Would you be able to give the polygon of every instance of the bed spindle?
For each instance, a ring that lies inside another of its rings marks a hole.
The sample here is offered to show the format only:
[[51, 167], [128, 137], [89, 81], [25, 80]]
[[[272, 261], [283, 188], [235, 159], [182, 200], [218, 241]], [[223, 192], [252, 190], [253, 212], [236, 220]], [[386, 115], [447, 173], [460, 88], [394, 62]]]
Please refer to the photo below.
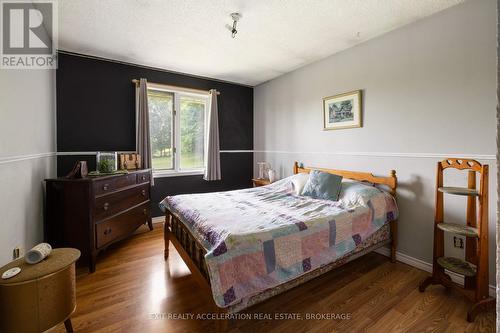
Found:
[[196, 244], [195, 240], [190, 237], [190, 249], [189, 254], [192, 259], [194, 256], [195, 242]]
[[207, 268], [205, 260], [202, 263], [203, 270], [204, 274], [208, 281], [209, 278], [208, 273], [208, 268]]
[[177, 224], [178, 228], [178, 238], [181, 243], [182, 243], [182, 228], [181, 223], [179, 220]]
[[179, 220], [179, 230], [180, 234], [179, 237], [180, 237], [179, 239], [183, 248], [185, 248], [184, 231], [182, 223]]
[[203, 258], [204, 258], [202, 249], [199, 249], [198, 256], [199, 254], [199, 262], [198, 267], [199, 267], [201, 272], [203, 276], [205, 276], [204, 271], [204, 262]]
[[185, 247], [186, 251], [191, 258], [190, 247], [191, 249], [191, 236], [190, 238], [186, 231], [185, 230], [185, 240], [186, 244]]
[[197, 267], [200, 267], [200, 249], [197, 243], [195, 241], [195, 246], [193, 256], [193, 258]]
[[184, 225], [182, 228], [182, 237], [183, 241], [182, 242], [184, 249], [188, 250], [187, 249], [187, 242], [188, 244], [187, 239], [187, 235]]

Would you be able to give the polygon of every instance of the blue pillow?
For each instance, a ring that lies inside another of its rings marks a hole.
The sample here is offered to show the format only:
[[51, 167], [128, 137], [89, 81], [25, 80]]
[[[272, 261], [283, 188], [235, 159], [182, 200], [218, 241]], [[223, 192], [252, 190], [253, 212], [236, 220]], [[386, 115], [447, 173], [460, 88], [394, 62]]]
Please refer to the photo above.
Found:
[[339, 195], [341, 189], [342, 181], [342, 176], [332, 174], [315, 170], [311, 170], [309, 178], [303, 189], [302, 194], [304, 196], [308, 196], [313, 198], [327, 200], [338, 201]]

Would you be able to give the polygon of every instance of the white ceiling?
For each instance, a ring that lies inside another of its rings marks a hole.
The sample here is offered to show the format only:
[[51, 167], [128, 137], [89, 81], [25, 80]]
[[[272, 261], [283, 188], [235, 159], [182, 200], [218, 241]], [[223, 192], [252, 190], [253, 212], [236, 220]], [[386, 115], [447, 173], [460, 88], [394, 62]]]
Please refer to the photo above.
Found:
[[[65, 0], [59, 2], [59, 49], [103, 57], [254, 86], [305, 65], [457, 4], [466, 0], [162, 0]], [[243, 16], [238, 25], [238, 36], [233, 40], [225, 25], [232, 24], [230, 12], [240, 12]]]

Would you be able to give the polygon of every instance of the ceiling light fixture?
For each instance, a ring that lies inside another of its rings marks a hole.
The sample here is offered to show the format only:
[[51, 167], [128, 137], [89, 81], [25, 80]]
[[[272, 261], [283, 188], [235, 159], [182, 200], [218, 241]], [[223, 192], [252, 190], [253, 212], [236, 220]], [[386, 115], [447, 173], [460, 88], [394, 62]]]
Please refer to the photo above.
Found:
[[233, 23], [232, 27], [228, 27], [230, 28], [232, 38], [236, 38], [235, 37], [237, 33], [237, 23], [242, 16], [240, 13], [231, 13], [230, 15], [233, 21]]

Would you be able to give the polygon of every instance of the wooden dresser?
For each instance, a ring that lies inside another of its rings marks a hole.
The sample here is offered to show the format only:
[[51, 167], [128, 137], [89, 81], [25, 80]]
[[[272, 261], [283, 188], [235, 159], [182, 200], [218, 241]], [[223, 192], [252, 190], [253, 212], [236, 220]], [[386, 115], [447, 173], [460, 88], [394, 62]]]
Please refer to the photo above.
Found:
[[94, 272], [97, 254], [111, 244], [127, 237], [131, 234], [140, 226], [147, 223], [151, 231], [152, 227], [150, 200], [150, 170], [133, 171], [128, 174], [78, 179], [68, 179], [62, 178], [46, 180], [46, 215], [44, 228], [45, 240], [54, 247], [73, 247], [81, 250], [82, 260], [88, 261], [90, 272]]

